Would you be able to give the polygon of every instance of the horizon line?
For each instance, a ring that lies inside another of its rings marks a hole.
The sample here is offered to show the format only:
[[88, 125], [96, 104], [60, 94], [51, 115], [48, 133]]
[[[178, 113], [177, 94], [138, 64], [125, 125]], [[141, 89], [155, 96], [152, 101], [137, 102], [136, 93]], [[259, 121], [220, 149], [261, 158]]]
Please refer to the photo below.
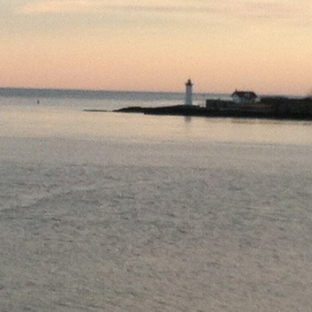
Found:
[[[91, 93], [102, 92], [122, 92], [126, 93], [127, 92], [150, 93], [180, 93], [184, 94], [186, 92], [183, 90], [179, 91], [161, 90], [138, 90], [116, 89], [93, 89], [73, 88], [69, 88], [47, 87], [31, 87], [9, 86], [11, 87], [5, 86], [0, 86], [0, 90], [25, 90], [32, 91], [30, 90], [37, 91], [51, 91], [74, 92], [87, 92]], [[296, 96], [296, 97], [300, 96], [304, 97], [307, 95], [301, 94], [294, 94], [266, 93], [262, 93], [254, 92], [259, 95], [284, 96]], [[208, 94], [221, 94], [226, 95], [231, 94], [235, 91], [224, 92], [212, 91], [198, 92], [194, 91], [193, 94], [203, 95]]]

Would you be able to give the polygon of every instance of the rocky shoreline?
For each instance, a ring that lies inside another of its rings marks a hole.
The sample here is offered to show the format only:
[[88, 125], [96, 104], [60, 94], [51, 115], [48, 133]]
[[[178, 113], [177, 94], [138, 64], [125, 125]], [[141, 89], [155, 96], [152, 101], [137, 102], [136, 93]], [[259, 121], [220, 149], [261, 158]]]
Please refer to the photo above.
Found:
[[205, 117], [226, 117], [249, 118], [264, 118], [287, 119], [312, 120], [312, 99], [311, 97], [300, 99], [292, 99], [284, 97], [262, 97], [259, 102], [247, 104], [236, 104], [231, 101], [215, 100], [206, 100], [206, 107], [194, 106], [179, 105], [156, 107], [141, 107], [139, 106], [127, 107], [116, 110], [113, 112], [132, 113], [139, 113], [157, 115], [171, 115]]

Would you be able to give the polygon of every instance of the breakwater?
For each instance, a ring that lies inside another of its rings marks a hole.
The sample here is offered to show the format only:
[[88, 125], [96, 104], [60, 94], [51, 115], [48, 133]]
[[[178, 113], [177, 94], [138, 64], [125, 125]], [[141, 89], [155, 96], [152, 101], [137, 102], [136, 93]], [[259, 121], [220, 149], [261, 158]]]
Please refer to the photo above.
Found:
[[156, 107], [141, 107], [139, 106], [127, 107], [116, 110], [114, 112], [137, 113], [160, 115], [173, 115], [192, 116], [215, 117], [261, 118], [293, 119], [312, 120], [312, 98], [294, 99], [283, 97], [263, 97], [257, 103], [237, 104], [231, 101], [217, 100], [206, 100], [205, 107], [180, 105]]

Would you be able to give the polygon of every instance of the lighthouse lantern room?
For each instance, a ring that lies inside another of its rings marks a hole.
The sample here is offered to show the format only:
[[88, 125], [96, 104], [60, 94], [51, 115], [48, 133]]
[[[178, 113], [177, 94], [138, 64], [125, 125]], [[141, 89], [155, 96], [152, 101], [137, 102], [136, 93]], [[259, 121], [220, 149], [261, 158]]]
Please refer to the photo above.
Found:
[[185, 103], [185, 105], [192, 105], [192, 90], [193, 82], [192, 84], [191, 79], [187, 79], [189, 80], [185, 83], [186, 88]]

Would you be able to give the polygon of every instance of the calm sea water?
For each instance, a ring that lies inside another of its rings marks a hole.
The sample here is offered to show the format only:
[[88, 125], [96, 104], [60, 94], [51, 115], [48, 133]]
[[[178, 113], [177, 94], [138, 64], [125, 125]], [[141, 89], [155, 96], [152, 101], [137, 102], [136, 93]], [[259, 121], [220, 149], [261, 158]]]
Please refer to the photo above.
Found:
[[[109, 112], [97, 113], [83, 112], [84, 109], [114, 109], [132, 105], [149, 106], [180, 104], [184, 100], [183, 93], [106, 92], [32, 90], [1, 90], [0, 102], [0, 303], [1, 311], [226, 311], [311, 311], [312, 217], [312, 126], [311, 122], [262, 120], [253, 119], [187, 118], [176, 116], [150, 116]], [[195, 104], [203, 105], [205, 97], [224, 97], [228, 95], [196, 95]]]

